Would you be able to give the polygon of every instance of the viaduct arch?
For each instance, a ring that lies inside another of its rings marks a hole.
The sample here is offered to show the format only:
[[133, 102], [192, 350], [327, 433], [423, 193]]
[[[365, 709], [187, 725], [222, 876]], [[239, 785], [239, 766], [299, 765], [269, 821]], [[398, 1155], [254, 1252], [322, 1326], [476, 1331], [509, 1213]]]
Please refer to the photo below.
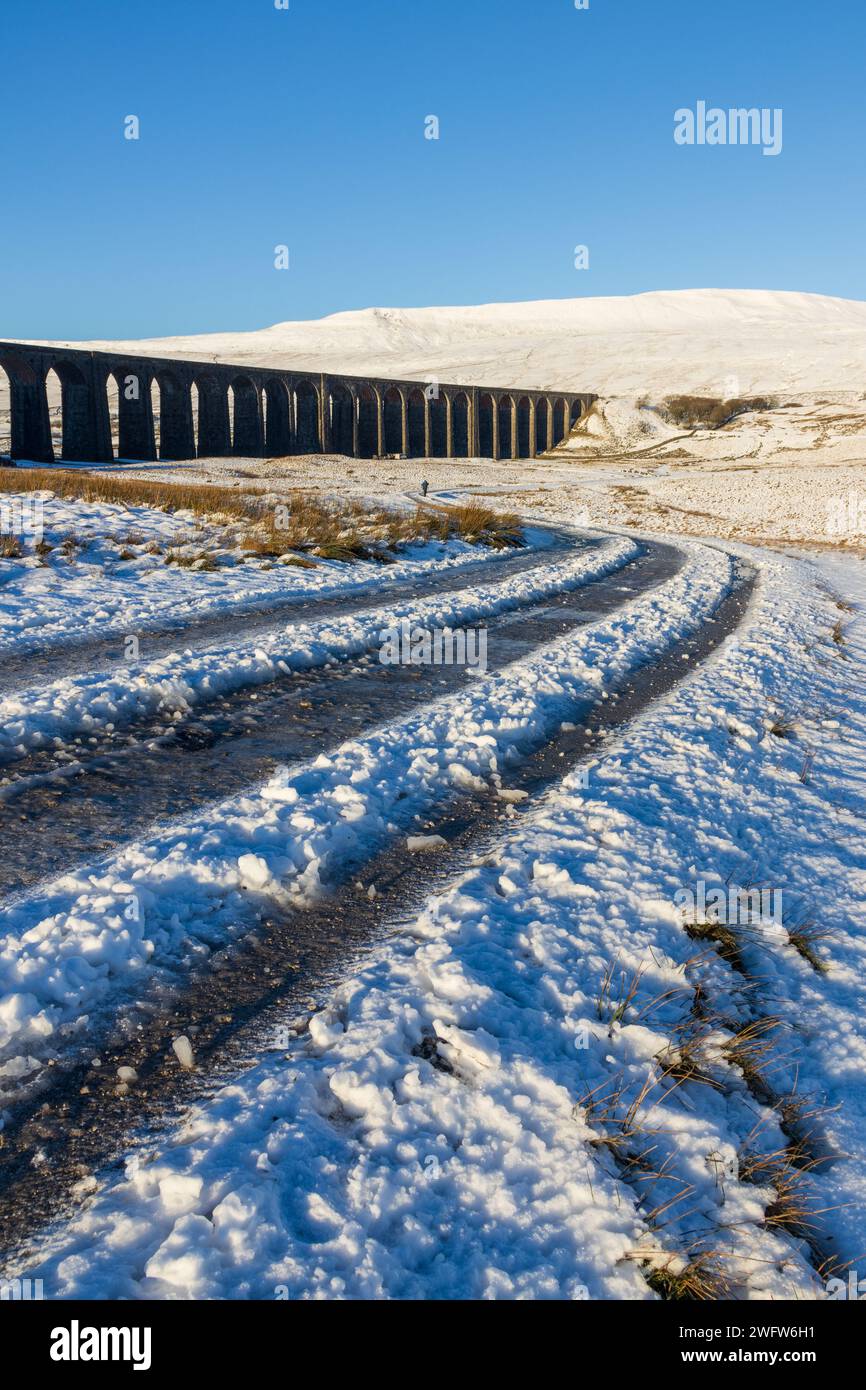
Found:
[[[119, 459], [149, 462], [213, 456], [277, 457], [305, 453], [338, 453], [362, 459], [398, 454], [410, 457], [458, 458], [483, 457], [504, 461], [535, 457], [559, 445], [595, 398], [595, 394], [484, 388], [447, 384], [425, 386], [420, 383], [101, 352], [0, 341], [0, 371], [8, 380], [11, 417], [10, 457], [37, 463], [104, 463]], [[52, 430], [46, 380], [51, 371], [57, 379], [61, 395], [60, 428]], [[114, 431], [109, 400], [118, 414]]]

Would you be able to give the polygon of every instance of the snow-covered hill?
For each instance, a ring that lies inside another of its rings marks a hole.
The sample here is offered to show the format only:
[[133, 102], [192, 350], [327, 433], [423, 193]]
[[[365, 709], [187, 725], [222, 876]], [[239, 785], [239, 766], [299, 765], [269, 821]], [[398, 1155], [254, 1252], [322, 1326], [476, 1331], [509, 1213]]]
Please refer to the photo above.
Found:
[[[422, 378], [430, 374], [470, 384], [589, 390], [604, 396], [695, 392], [727, 397], [755, 392], [865, 391], [866, 387], [866, 303], [797, 292], [707, 290], [653, 292], [630, 297], [587, 298], [452, 308], [372, 309], [337, 314], [320, 320], [283, 323], [258, 331], [152, 339], [122, 345], [142, 352], [289, 367]], [[88, 346], [111, 349], [119, 344], [96, 341]]]

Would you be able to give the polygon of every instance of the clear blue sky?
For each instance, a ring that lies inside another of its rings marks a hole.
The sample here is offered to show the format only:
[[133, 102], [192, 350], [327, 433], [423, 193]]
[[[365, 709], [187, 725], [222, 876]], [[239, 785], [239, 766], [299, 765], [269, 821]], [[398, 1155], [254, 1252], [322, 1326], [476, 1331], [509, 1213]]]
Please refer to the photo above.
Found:
[[[1, 10], [3, 212], [0, 221], [0, 337], [111, 338], [250, 328], [375, 304], [407, 306], [641, 292], [649, 289], [706, 286], [799, 289], [866, 299], [864, 120], [866, 9], [862, 0], [721, 0], [592, 0], [586, 12], [569, 0], [291, 0], [288, 12], [260, 0], [7, 0]], [[674, 111], [703, 99], [711, 105], [784, 108], [784, 149], [776, 159], [755, 148], [682, 148], [673, 143]], [[572, 251], [578, 242], [590, 246], [590, 271], [575, 271]], [[439, 142], [424, 140], [424, 118], [435, 113], [442, 123]], [[141, 119], [140, 141], [124, 140], [123, 120], [132, 113]], [[274, 246], [290, 246], [291, 270], [274, 270]]]

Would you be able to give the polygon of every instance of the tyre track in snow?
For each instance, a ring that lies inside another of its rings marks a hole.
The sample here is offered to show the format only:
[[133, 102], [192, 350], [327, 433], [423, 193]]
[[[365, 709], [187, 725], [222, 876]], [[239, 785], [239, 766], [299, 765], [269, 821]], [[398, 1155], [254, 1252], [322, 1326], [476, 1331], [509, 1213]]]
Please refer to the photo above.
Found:
[[0, 696], [38, 684], [113, 667], [123, 663], [124, 638], [128, 631], [137, 633], [148, 660], [156, 660], [177, 650], [179, 646], [200, 646], [220, 641], [246, 641], [286, 623], [348, 616], [393, 600], [418, 599], [462, 591], [481, 578], [495, 582], [540, 566], [570, 550], [576, 553], [600, 545], [602, 537], [580, 537], [562, 530], [552, 530], [550, 544], [487, 556], [450, 567], [447, 571], [375, 586], [369, 583], [351, 590], [302, 598], [292, 597], [246, 607], [240, 606], [190, 620], [181, 615], [173, 622], [159, 626], [138, 628], [133, 624], [89, 641], [14, 648], [3, 652], [0, 667]]
[[[280, 1030], [289, 1024], [302, 1036], [319, 999], [382, 932], [398, 932], [428, 896], [484, 855], [500, 824], [513, 826], [521, 814], [491, 791], [456, 794], [435, 816], [435, 830], [447, 843], [435, 857], [411, 855], [402, 837], [363, 865], [363, 882], [377, 886], [374, 898], [357, 888], [357, 865], [329, 885], [329, 896], [303, 910], [271, 915], [241, 940], [212, 955], [206, 967], [189, 979], [183, 993], [169, 991], [130, 1013], [100, 1050], [98, 1067], [94, 1067], [92, 1043], [85, 1059], [54, 1067], [50, 1085], [12, 1110], [0, 1154], [0, 1242], [8, 1259], [25, 1258], [28, 1234], [75, 1210], [74, 1185], [95, 1172], [121, 1168], [130, 1147], [156, 1145], [161, 1134], [181, 1120], [185, 1107], [214, 1093], [227, 1079], [253, 1064], [262, 1051], [280, 1045]], [[736, 586], [694, 635], [669, 647], [661, 658], [640, 668], [608, 690], [608, 699], [588, 700], [574, 711], [575, 727], [567, 726], [509, 770], [509, 785], [527, 793], [527, 808], [579, 763], [597, 752], [600, 742], [671, 691], [736, 630], [746, 610], [755, 580], [754, 572], [740, 566]], [[181, 1072], [170, 1048], [179, 1033], [193, 1037], [197, 1070]], [[120, 1065], [135, 1067], [140, 1081], [128, 1092], [118, 1087], [116, 1073]]]
[[[17, 761], [0, 781], [0, 801], [5, 823], [0, 879], [0, 894], [8, 898], [133, 840], [150, 826], [191, 813], [268, 779], [278, 767], [308, 760], [465, 684], [472, 674], [461, 666], [382, 666], [375, 651], [362, 656], [292, 673], [252, 690], [248, 687], [195, 708], [179, 719], [170, 712], [151, 720], [140, 734], [125, 730], [100, 736], [83, 758], [49, 748]], [[604, 617], [673, 577], [682, 564], [683, 554], [670, 545], [645, 542], [637, 556], [608, 575], [489, 617], [481, 624], [488, 632], [488, 670], [495, 672], [575, 628]], [[58, 757], [70, 758], [70, 766], [59, 764]]]

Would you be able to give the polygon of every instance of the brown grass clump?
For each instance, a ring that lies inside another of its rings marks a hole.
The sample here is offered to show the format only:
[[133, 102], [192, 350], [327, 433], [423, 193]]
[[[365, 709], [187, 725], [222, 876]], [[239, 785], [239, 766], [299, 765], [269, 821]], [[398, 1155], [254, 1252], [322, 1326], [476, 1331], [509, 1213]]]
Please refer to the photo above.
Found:
[[645, 1266], [643, 1272], [649, 1286], [665, 1301], [716, 1301], [725, 1299], [729, 1294], [729, 1288], [715, 1255], [708, 1253], [697, 1256], [686, 1263], [672, 1256], [666, 1264], [655, 1267]]
[[743, 975], [747, 974], [739, 941], [733, 930], [725, 924], [710, 919], [699, 923], [688, 922], [684, 923], [684, 929], [691, 940], [710, 943], [717, 951], [720, 957], [731, 965], [734, 970]]
[[796, 728], [796, 724], [793, 718], [783, 715], [775, 719], [769, 728], [769, 733], [774, 736], [780, 739], [787, 739], [792, 737]]
[[829, 939], [832, 935], [829, 929], [809, 918], [793, 927], [787, 927], [789, 942], [817, 973], [824, 974], [829, 973], [830, 966], [818, 953], [816, 948], [821, 942]]
[[713, 429], [721, 428], [743, 413], [768, 411], [775, 408], [778, 402], [771, 398], [735, 398], [724, 400], [719, 398], [679, 395], [666, 398], [660, 408], [660, 413], [671, 423], [684, 428], [702, 427]]
[[45, 490], [67, 499], [78, 499], [88, 502], [104, 502], [122, 505], [143, 505], [168, 511], [187, 510], [208, 514], [249, 518], [253, 505], [249, 497], [215, 485], [170, 483], [89, 473], [84, 469], [16, 468], [0, 475], [0, 492], [8, 493]]
[[489, 545], [498, 548], [516, 547], [524, 543], [521, 522], [515, 514], [499, 514], [476, 503], [469, 503], [447, 509], [446, 514], [451, 526], [450, 534], [456, 534], [469, 543]]
[[781, 1025], [780, 1019], [770, 1016], [756, 1019], [742, 1026], [725, 1044], [723, 1050], [727, 1060], [739, 1068], [752, 1094], [765, 1103], [771, 1103], [774, 1095], [765, 1074], [768, 1065], [771, 1061], [776, 1032]]
[[[320, 558], [344, 560], [375, 559], [387, 562], [392, 551], [412, 542], [460, 538], [470, 543], [500, 549], [524, 544], [521, 522], [515, 514], [499, 514], [474, 502], [454, 507], [430, 504], [409, 512], [400, 512], [354, 500], [339, 501], [293, 490], [284, 498], [269, 489], [232, 490], [214, 485], [183, 483], [168, 483], [68, 470], [17, 468], [0, 477], [0, 492], [47, 490], [62, 498], [130, 506], [146, 506], [170, 512], [189, 511], [226, 523], [239, 521], [247, 525], [242, 547], [251, 554], [266, 558], [279, 558], [296, 551], [316, 553]], [[176, 552], [167, 563], [182, 563]], [[137, 544], [130, 535], [126, 544]]]
[[315, 562], [299, 555], [289, 555], [282, 558], [282, 563], [286, 566], [299, 568], [309, 570], [318, 568]]
[[212, 555], [205, 551], [190, 554], [170, 549], [165, 556], [165, 564], [170, 565], [174, 564], [182, 568], [195, 568], [200, 571], [207, 572], [213, 571], [218, 568], [216, 560]]
[[677, 1086], [688, 1082], [702, 1084], [718, 1090], [722, 1089], [720, 1083], [708, 1074], [704, 1065], [700, 1038], [691, 1038], [670, 1044], [656, 1059], [662, 1068], [662, 1080], [672, 1079]]
[[769, 1206], [765, 1209], [764, 1224], [769, 1229], [781, 1230], [797, 1239], [803, 1240], [812, 1245], [820, 1230], [820, 1223], [815, 1219], [821, 1212], [815, 1209], [798, 1172], [792, 1168], [778, 1169], [772, 1178], [772, 1187], [775, 1195]]

